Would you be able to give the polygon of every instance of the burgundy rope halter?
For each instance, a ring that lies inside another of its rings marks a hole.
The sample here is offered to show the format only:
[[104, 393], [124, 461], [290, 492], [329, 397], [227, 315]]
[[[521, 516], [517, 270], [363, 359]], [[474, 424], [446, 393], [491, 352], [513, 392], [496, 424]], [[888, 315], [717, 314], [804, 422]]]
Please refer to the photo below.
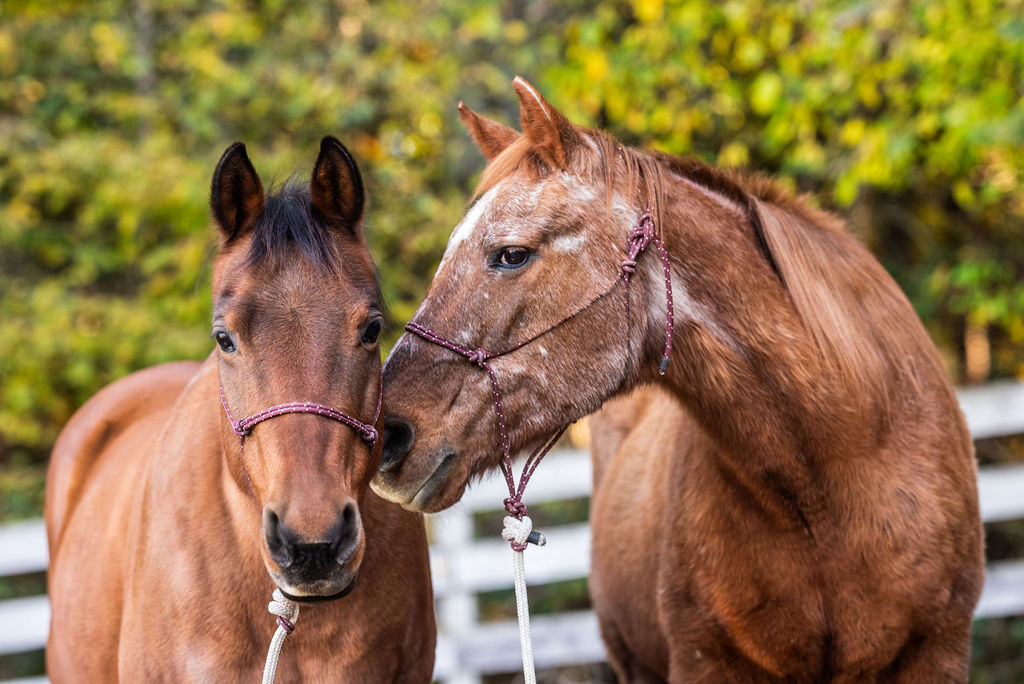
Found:
[[[481, 348], [472, 349], [458, 344], [419, 324], [411, 321], [405, 326], [406, 330], [423, 339], [462, 356], [488, 373], [501, 441], [502, 455], [500, 467], [510, 494], [503, 502], [506, 511], [520, 521], [528, 511], [522, 499], [526, 486], [540, 462], [563, 434], [568, 424], [558, 430], [527, 458], [518, 486], [513, 480], [510, 446], [500, 392], [495, 372], [489, 361], [516, 351], [559, 327], [574, 318], [611, 293], [620, 282], [618, 278], [611, 286], [583, 306], [542, 331], [500, 352], [490, 352]], [[627, 258], [621, 264], [622, 280], [625, 296], [627, 339], [630, 319], [628, 290], [630, 278], [635, 271], [637, 258], [653, 241], [662, 259], [666, 292], [666, 341], [663, 357], [659, 366], [659, 373], [665, 375], [669, 362], [674, 325], [670, 265], [667, 250], [655, 227], [649, 209], [640, 218], [628, 235]], [[525, 545], [511, 541], [511, 547], [517, 551], [525, 550]], [[528, 541], [537, 543], [541, 536], [534, 532]]]
[[364, 423], [341, 411], [325, 405], [311, 402], [289, 402], [271, 406], [239, 420], [235, 419], [225, 398], [222, 385], [218, 385], [221, 402], [234, 433], [239, 436], [242, 449], [244, 449], [245, 437], [250, 434], [256, 425], [269, 419], [290, 413], [311, 413], [340, 422], [356, 430], [372, 450], [378, 438], [378, 433], [375, 427], [381, 414], [383, 384], [381, 371], [377, 402], [374, 417], [372, 423]]

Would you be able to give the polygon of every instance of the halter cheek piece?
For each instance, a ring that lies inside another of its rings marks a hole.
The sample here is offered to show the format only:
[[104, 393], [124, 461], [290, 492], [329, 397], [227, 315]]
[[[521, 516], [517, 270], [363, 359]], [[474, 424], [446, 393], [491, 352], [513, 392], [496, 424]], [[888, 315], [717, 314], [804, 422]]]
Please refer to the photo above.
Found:
[[[462, 356], [488, 373], [501, 441], [502, 453], [500, 467], [510, 494], [503, 502], [506, 511], [519, 521], [528, 513], [526, 506], [522, 501], [524, 490], [538, 464], [558, 440], [569, 424], [561, 428], [528, 457], [518, 487], [513, 480], [510, 446], [500, 392], [495, 373], [490, 361], [518, 350], [574, 318], [611, 293], [621, 280], [617, 279], [610, 287], [583, 306], [544, 330], [500, 352], [490, 352], [481, 348], [472, 349], [458, 344], [415, 322], [408, 322], [406, 330], [423, 339]], [[665, 375], [669, 362], [674, 325], [670, 265], [664, 242], [655, 230], [654, 222], [648, 209], [628, 235], [627, 257], [621, 264], [628, 341], [628, 330], [630, 319], [629, 296], [629, 283], [637, 265], [636, 260], [641, 252], [653, 242], [659, 251], [663, 265], [666, 294], [666, 339], [664, 353], [659, 366], [659, 373]], [[543, 537], [533, 531], [527, 541], [534, 543], [543, 543]], [[510, 544], [515, 551], [522, 551], [526, 546], [513, 540]]]
[[378, 433], [375, 427], [381, 413], [383, 385], [382, 370], [375, 413], [372, 423], [364, 423], [337, 409], [313, 402], [291, 402], [280, 404], [263, 409], [247, 417], [237, 420], [233, 416], [225, 397], [222, 385], [219, 385], [220, 399], [225, 412], [235, 434], [239, 436], [241, 445], [244, 450], [245, 438], [257, 424], [275, 417], [291, 413], [311, 413], [340, 422], [356, 430], [372, 450], [378, 438]]

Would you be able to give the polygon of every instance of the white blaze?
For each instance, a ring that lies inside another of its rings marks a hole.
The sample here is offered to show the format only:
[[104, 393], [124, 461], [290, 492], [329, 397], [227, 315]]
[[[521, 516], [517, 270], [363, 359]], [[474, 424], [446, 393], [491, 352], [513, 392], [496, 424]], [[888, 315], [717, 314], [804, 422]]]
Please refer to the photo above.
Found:
[[459, 245], [472, 235], [484, 213], [489, 209], [495, 198], [497, 187], [493, 187], [477, 200], [451, 234], [441, 261], [435, 274], [435, 278], [439, 275]]

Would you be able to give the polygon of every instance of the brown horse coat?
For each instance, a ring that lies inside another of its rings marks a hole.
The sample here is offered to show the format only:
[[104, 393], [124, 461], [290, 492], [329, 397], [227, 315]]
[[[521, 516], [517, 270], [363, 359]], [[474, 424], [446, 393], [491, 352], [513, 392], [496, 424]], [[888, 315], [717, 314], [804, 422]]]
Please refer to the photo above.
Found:
[[[886, 512], [880, 503], [870, 514], [885, 532], [875, 541], [867, 530], [849, 558], [854, 541], [832, 532], [826, 560], [820, 560], [810, 543], [800, 543], [761, 511], [751, 490], [741, 488], [718, 460], [726, 457], [693, 416], [666, 391], [650, 385], [609, 403], [590, 419], [595, 476], [591, 515], [594, 543], [590, 589], [612, 662], [622, 681], [661, 681], [685, 673], [684, 681], [723, 681], [721, 662], [729, 662], [730, 681], [888, 681], [911, 682], [966, 681], [968, 629], [982, 574], [972, 558], [962, 570], [947, 558], [978, 547], [969, 531], [957, 528], [971, 517], [950, 494], [956, 473], [921, 479], [921, 466], [900, 462], [880, 471], [872, 485], [891, 492], [902, 510]], [[836, 654], [859, 665], [814, 661], [815, 653], [828, 653], [820, 639], [831, 632]], [[903, 520], [912, 513], [947, 544], [935, 544]], [[798, 659], [813, 665], [803, 678], [784, 673]], [[834, 596], [823, 602], [816, 587], [825, 582]], [[834, 502], [828, 508], [855, 510], [848, 499]], [[868, 672], [852, 678], [842, 672], [859, 666]], [[918, 502], [929, 499], [940, 502], [924, 508]], [[753, 506], [758, 516], [745, 514]], [[881, 660], [887, 667], [871, 666]]]
[[[375, 496], [367, 488], [378, 458], [350, 427], [310, 414], [289, 414], [258, 425], [241, 448], [221, 405], [219, 385], [240, 416], [285, 400], [328, 400], [364, 420], [372, 418], [379, 388], [379, 306], [369, 254], [357, 228], [363, 200], [355, 164], [336, 140], [324, 139], [310, 194], [291, 190], [267, 199], [240, 144], [226, 152], [214, 180], [214, 210], [224, 241], [214, 269], [215, 329], [219, 346], [203, 363], [173, 363], [137, 372], [103, 389], [74, 415], [55, 445], [48, 476], [46, 514], [51, 560], [49, 587], [53, 615], [47, 653], [49, 677], [55, 682], [259, 681], [276, 623], [266, 608], [276, 584], [308, 601], [351, 590], [344, 598], [303, 605], [293, 634], [286, 639], [278, 668], [278, 682], [429, 682], [433, 666], [435, 630], [426, 538], [421, 517]], [[304, 558], [329, 545], [337, 558], [301, 566]], [[344, 222], [328, 215], [332, 205], [347, 212]]]
[[[644, 384], [662, 387], [613, 403], [595, 422], [595, 491], [593, 501], [593, 599], [614, 667], [623, 681], [724, 682], [964, 682], [967, 676], [971, 617], [983, 581], [983, 558], [972, 443], [939, 356], [906, 298], [874, 258], [834, 218], [766, 181], [727, 174], [694, 160], [626, 147], [603, 133], [574, 126], [523, 80], [517, 79], [523, 134], [462, 108], [461, 116], [488, 159], [475, 204], [455, 231], [415, 321], [469, 349], [517, 351], [492, 359], [513, 453], [533, 450], [563, 426]], [[384, 454], [374, 489], [413, 510], [437, 511], [456, 502], [474, 476], [497, 465], [497, 440], [488, 375], [450, 351], [407, 334], [395, 345], [384, 371], [389, 396]], [[670, 255], [675, 319], [671, 363], [663, 377], [657, 371], [665, 340], [665, 278], [653, 247], [638, 258], [629, 293], [629, 318], [619, 289], [626, 237], [648, 208]]]

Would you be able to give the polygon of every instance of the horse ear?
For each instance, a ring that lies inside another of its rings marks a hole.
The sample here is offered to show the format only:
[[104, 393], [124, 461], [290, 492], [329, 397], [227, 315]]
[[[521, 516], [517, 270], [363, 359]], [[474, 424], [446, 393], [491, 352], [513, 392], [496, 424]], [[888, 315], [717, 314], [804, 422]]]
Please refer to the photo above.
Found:
[[458, 107], [460, 118], [469, 131], [480, 150], [488, 160], [493, 159], [512, 143], [520, 137], [519, 133], [510, 127], [480, 115], [459, 101]]
[[212, 179], [210, 204], [213, 215], [221, 231], [224, 242], [229, 242], [244, 235], [252, 228], [265, 206], [265, 197], [261, 182], [247, 155], [244, 144], [236, 142], [224, 152], [217, 166]]
[[332, 227], [345, 230], [353, 234], [359, 233], [359, 223], [364, 211], [365, 197], [361, 176], [355, 161], [347, 149], [334, 136], [327, 136], [322, 139], [319, 156], [313, 170], [311, 182], [311, 193], [313, 205]]
[[533, 145], [547, 160], [558, 168], [567, 168], [569, 155], [574, 147], [581, 142], [575, 127], [569, 120], [546, 101], [533, 86], [517, 75], [512, 84], [519, 98], [521, 107], [521, 121], [523, 130]]

